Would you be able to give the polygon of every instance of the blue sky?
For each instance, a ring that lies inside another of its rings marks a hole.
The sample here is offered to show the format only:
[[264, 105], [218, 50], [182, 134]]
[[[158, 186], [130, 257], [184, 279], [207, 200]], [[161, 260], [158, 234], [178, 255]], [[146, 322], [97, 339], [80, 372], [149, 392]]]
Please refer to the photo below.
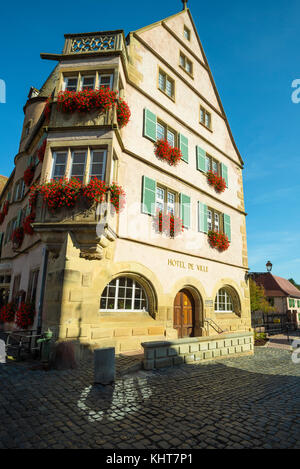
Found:
[[[299, 27], [300, 17], [300, 2], [296, 0], [244, 0], [204, 2], [189, 0], [189, 5], [209, 62], [238, 147], [245, 162], [244, 185], [246, 203], [249, 258], [251, 270], [265, 271], [265, 262], [270, 259], [274, 263], [273, 274], [288, 278], [292, 277], [300, 283], [300, 254], [299, 249], [300, 227], [299, 206], [300, 184], [300, 147], [298, 143], [300, 115], [300, 104], [292, 104], [292, 81], [300, 77], [299, 57], [300, 43]], [[119, 29], [124, 29], [126, 33], [166, 17], [181, 10], [182, 5], [180, 0], [142, 2], [135, 0], [128, 2], [114, 0], [112, 9], [109, 3], [91, 0], [86, 4], [76, 0], [71, 3], [52, 0], [50, 4], [39, 1], [22, 2], [18, 1], [1, 3], [1, 54], [0, 79], [5, 80], [7, 88], [7, 104], [0, 104], [0, 173], [8, 176], [13, 168], [13, 159], [18, 150], [23, 114], [22, 108], [25, 103], [30, 86], [41, 87], [55, 63], [41, 60], [39, 56], [40, 52], [61, 52], [64, 44], [64, 33]]]

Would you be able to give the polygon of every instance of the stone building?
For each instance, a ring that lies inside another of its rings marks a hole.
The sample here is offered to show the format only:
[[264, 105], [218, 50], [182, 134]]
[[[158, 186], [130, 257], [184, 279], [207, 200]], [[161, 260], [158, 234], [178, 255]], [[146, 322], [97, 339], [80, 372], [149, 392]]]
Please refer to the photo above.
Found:
[[[52, 329], [59, 340], [75, 340], [95, 346], [115, 346], [117, 352], [139, 349], [142, 342], [190, 337], [213, 336], [220, 334], [248, 334], [252, 331], [249, 296], [245, 214], [242, 172], [244, 164], [236, 145], [190, 11], [184, 2], [183, 10], [163, 20], [130, 33], [125, 37], [122, 30], [65, 35], [65, 45], [62, 53], [42, 53], [41, 58], [55, 62], [54, 69], [40, 90], [32, 88], [24, 108], [24, 122], [19, 151], [15, 158], [15, 168], [1, 196], [1, 209], [9, 200], [9, 210], [1, 226], [1, 270], [2, 288], [9, 288], [9, 300], [16, 303], [26, 300], [35, 304], [36, 313], [33, 328]], [[103, 211], [100, 204], [87, 208], [81, 202], [71, 209], [49, 210], [38, 196], [33, 235], [25, 235], [19, 247], [11, 241], [12, 233], [20, 227], [30, 212], [28, 187], [24, 185], [24, 174], [29, 165], [34, 171], [33, 183], [45, 183], [52, 179], [77, 177], [85, 185], [94, 177], [104, 180], [108, 185], [115, 181], [124, 188], [126, 204], [118, 214], [109, 203]], [[115, 105], [104, 112], [62, 112], [57, 103], [59, 92], [95, 89], [110, 88], [129, 104], [131, 116], [128, 126], [121, 128]], [[175, 167], [155, 154], [156, 139], [166, 140], [169, 146], [181, 150], [182, 159]], [[159, 211], [171, 214], [182, 221], [184, 230], [176, 236], [162, 232], [157, 221]], [[211, 246], [207, 237], [210, 231], [226, 234], [230, 244], [228, 249], [222, 251]], [[224, 192], [218, 192], [207, 178], [209, 169], [227, 184]], [[234, 349], [230, 352], [252, 352], [250, 343], [245, 349]], [[48, 97], [52, 98], [49, 112], [44, 112]], [[44, 157], [42, 163], [36, 156], [44, 147]]]
[[285, 324], [286, 322], [293, 323], [298, 329], [300, 326], [300, 291], [288, 280], [274, 275], [270, 272], [260, 273], [256, 272], [251, 273], [251, 278], [259, 285], [264, 287], [266, 297], [271, 306], [275, 308], [274, 312], [270, 313], [263, 313], [259, 311], [252, 313], [252, 319], [253, 325], [270, 324], [275, 323]]

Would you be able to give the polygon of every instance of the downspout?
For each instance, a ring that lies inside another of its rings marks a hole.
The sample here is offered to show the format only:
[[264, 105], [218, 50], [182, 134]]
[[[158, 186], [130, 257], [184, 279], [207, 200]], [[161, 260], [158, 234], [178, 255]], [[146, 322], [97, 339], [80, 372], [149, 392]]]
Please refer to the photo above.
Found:
[[38, 315], [37, 330], [37, 334], [40, 334], [42, 330], [42, 314], [44, 298], [46, 279], [47, 270], [48, 262], [48, 257], [49, 253], [47, 249], [44, 246], [43, 251], [43, 258], [42, 277], [42, 281], [40, 293], [40, 297], [38, 307]]

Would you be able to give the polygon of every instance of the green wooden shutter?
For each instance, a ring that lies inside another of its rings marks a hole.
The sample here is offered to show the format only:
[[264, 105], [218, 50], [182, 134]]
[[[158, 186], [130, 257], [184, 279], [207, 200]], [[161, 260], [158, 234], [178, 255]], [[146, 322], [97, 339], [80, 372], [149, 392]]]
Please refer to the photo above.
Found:
[[198, 146], [196, 147], [197, 157], [197, 169], [203, 172], [206, 172], [206, 151], [201, 148]]
[[208, 233], [208, 228], [207, 209], [207, 205], [204, 204], [200, 202], [198, 202], [198, 230], [199, 232]]
[[224, 179], [226, 183], [226, 187], [228, 187], [228, 169], [226, 165], [222, 163], [221, 166], [221, 172], [222, 176]]
[[22, 213], [22, 209], [19, 209], [18, 212], [17, 216], [16, 227], [20, 227]]
[[156, 181], [149, 178], [143, 175], [142, 201], [142, 211], [143, 213], [151, 215], [155, 215], [156, 190]]
[[190, 228], [190, 222], [191, 222], [190, 218], [191, 204], [191, 199], [190, 197], [183, 194], [180, 194], [180, 216], [182, 220], [184, 228]]
[[184, 136], [181, 134], [179, 134], [179, 147], [182, 153], [182, 160], [188, 163], [188, 139]]
[[224, 232], [227, 236], [229, 241], [231, 242], [231, 217], [228, 215], [224, 214], [223, 216], [224, 228]]
[[144, 111], [144, 136], [152, 140], [152, 141], [156, 141], [157, 139], [156, 129], [157, 121], [156, 115], [149, 110], [145, 108]]

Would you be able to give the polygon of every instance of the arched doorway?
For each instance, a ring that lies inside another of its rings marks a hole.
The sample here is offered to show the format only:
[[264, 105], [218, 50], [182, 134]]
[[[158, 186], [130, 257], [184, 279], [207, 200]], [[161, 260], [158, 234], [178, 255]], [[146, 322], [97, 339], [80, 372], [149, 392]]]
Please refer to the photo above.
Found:
[[193, 337], [195, 334], [195, 304], [194, 299], [192, 295], [189, 291], [184, 289], [179, 292], [176, 296], [174, 303], [174, 327], [178, 332], [178, 338]]

